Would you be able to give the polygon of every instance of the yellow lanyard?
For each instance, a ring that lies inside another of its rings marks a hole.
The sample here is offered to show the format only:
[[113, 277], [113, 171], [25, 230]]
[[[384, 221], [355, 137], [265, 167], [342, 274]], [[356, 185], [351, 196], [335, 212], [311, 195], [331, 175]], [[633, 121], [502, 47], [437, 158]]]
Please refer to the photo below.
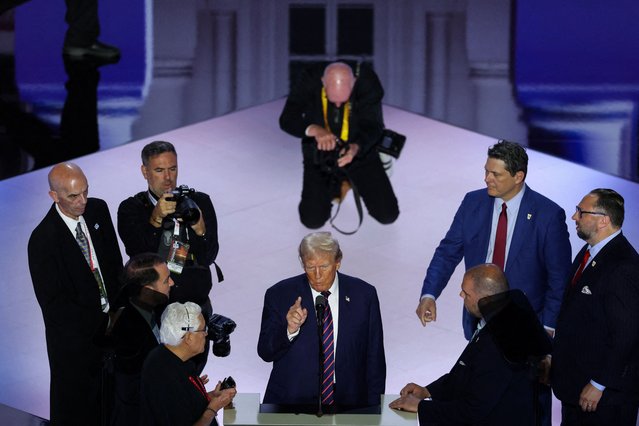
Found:
[[[344, 109], [342, 125], [340, 137], [341, 141], [347, 142], [349, 135], [349, 123], [350, 105], [350, 101], [344, 105]], [[322, 99], [323, 115], [326, 130], [331, 131], [331, 129], [329, 125], [327, 116], [328, 102], [325, 88], [323, 86], [322, 89], [321, 95]]]

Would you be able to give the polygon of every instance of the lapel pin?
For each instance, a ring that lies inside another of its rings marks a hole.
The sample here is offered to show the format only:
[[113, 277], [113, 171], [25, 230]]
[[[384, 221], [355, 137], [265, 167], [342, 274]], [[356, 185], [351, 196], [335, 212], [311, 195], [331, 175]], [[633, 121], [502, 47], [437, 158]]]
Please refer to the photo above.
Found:
[[99, 229], [99, 225], [97, 222], [94, 226], [94, 229], [97, 230]]
[[349, 296], [345, 296], [345, 298], [346, 302], [350, 302], [350, 300]]
[[592, 295], [591, 291], [587, 285], [583, 287], [581, 291], [582, 294], [591, 295]]
[[530, 220], [532, 218], [532, 214], [528, 213], [527, 215], [527, 219]]
[[596, 261], [593, 260], [591, 263], [591, 266], [594, 267], [596, 266]]

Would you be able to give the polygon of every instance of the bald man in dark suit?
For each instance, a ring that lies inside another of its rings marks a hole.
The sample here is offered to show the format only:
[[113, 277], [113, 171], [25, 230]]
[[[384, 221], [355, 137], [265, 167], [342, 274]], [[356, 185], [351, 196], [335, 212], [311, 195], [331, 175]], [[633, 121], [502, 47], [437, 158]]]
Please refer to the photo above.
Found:
[[[122, 268], [122, 260], [116, 236], [107, 205], [103, 200], [88, 197], [88, 182], [82, 170], [74, 163], [62, 163], [53, 167], [48, 176], [50, 189], [49, 194], [54, 202], [46, 216], [33, 232], [28, 245], [29, 266], [35, 293], [44, 318], [51, 377], [50, 398], [50, 416], [52, 425], [76, 425], [99, 424], [102, 415], [100, 401], [102, 362], [101, 342], [109, 321], [109, 313], [114, 307], [114, 299], [119, 289], [118, 277]], [[78, 227], [83, 231], [85, 245], [83, 249], [77, 239]]]
[[[418, 413], [419, 425], [456, 426], [466, 425], [485, 426], [535, 426], [533, 380], [524, 362], [515, 362], [515, 358], [505, 346], [510, 346], [519, 338], [503, 338], [504, 322], [517, 322], [517, 326], [513, 328], [523, 341], [534, 340], [534, 334], [529, 331], [538, 328], [538, 332], [546, 343], [540, 345], [542, 354], [546, 353], [543, 346], [547, 346], [546, 350], [550, 349], [549, 339], [534, 314], [526, 297], [518, 289], [510, 292], [520, 292], [512, 296], [507, 294], [509, 287], [505, 276], [499, 267], [493, 264], [482, 264], [470, 268], [464, 275], [460, 295], [463, 299], [466, 311], [480, 322], [470, 341], [449, 372], [426, 386], [409, 383], [401, 390], [399, 398], [389, 404], [391, 408]], [[520, 299], [519, 303], [533, 325], [527, 325], [517, 316], [518, 321], [509, 321], [508, 317], [488, 316], [489, 311], [481, 308], [482, 302], [496, 295]], [[520, 351], [524, 344], [517, 342], [514, 346]], [[534, 354], [532, 350], [524, 354]]]

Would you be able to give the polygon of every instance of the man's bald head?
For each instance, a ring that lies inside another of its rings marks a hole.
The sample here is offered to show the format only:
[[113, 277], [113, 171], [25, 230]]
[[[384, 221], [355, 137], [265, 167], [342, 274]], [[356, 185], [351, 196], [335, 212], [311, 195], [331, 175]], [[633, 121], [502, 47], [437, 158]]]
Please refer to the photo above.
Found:
[[332, 103], [339, 107], [348, 101], [352, 92], [356, 80], [350, 66], [342, 62], [335, 62], [330, 64], [325, 68], [322, 80], [328, 100]]
[[49, 195], [58, 206], [61, 212], [67, 216], [76, 220], [83, 214], [86, 206], [88, 194], [88, 183], [86, 177], [80, 167], [73, 163], [61, 163], [54, 166], [48, 174], [49, 189], [50, 187]]
[[465, 278], [469, 278], [475, 285], [478, 291], [482, 293], [483, 296], [489, 296], [507, 291], [509, 288], [507, 280], [503, 272], [499, 266], [492, 264], [482, 264], [471, 268], [465, 273]]
[[83, 172], [80, 167], [73, 163], [67, 162], [56, 164], [51, 170], [48, 175], [48, 181], [50, 190], [54, 191], [60, 188], [60, 185], [62, 185], [69, 180], [78, 178], [82, 177], [86, 180]]
[[478, 306], [478, 302], [481, 298], [505, 292], [509, 290], [509, 286], [506, 278], [501, 268], [493, 264], [481, 264], [467, 270], [463, 278], [460, 295], [464, 300], [464, 306], [469, 313], [477, 318], [481, 318], [481, 313]]

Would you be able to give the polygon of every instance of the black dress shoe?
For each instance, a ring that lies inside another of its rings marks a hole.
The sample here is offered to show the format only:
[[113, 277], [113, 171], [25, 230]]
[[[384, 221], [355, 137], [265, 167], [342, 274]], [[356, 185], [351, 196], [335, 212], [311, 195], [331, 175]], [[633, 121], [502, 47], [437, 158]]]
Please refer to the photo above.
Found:
[[93, 60], [102, 63], [114, 63], [119, 61], [120, 57], [120, 51], [117, 47], [111, 46], [97, 41], [89, 46], [79, 46], [65, 45], [63, 49], [63, 55], [68, 57], [69, 59], [78, 60]]

